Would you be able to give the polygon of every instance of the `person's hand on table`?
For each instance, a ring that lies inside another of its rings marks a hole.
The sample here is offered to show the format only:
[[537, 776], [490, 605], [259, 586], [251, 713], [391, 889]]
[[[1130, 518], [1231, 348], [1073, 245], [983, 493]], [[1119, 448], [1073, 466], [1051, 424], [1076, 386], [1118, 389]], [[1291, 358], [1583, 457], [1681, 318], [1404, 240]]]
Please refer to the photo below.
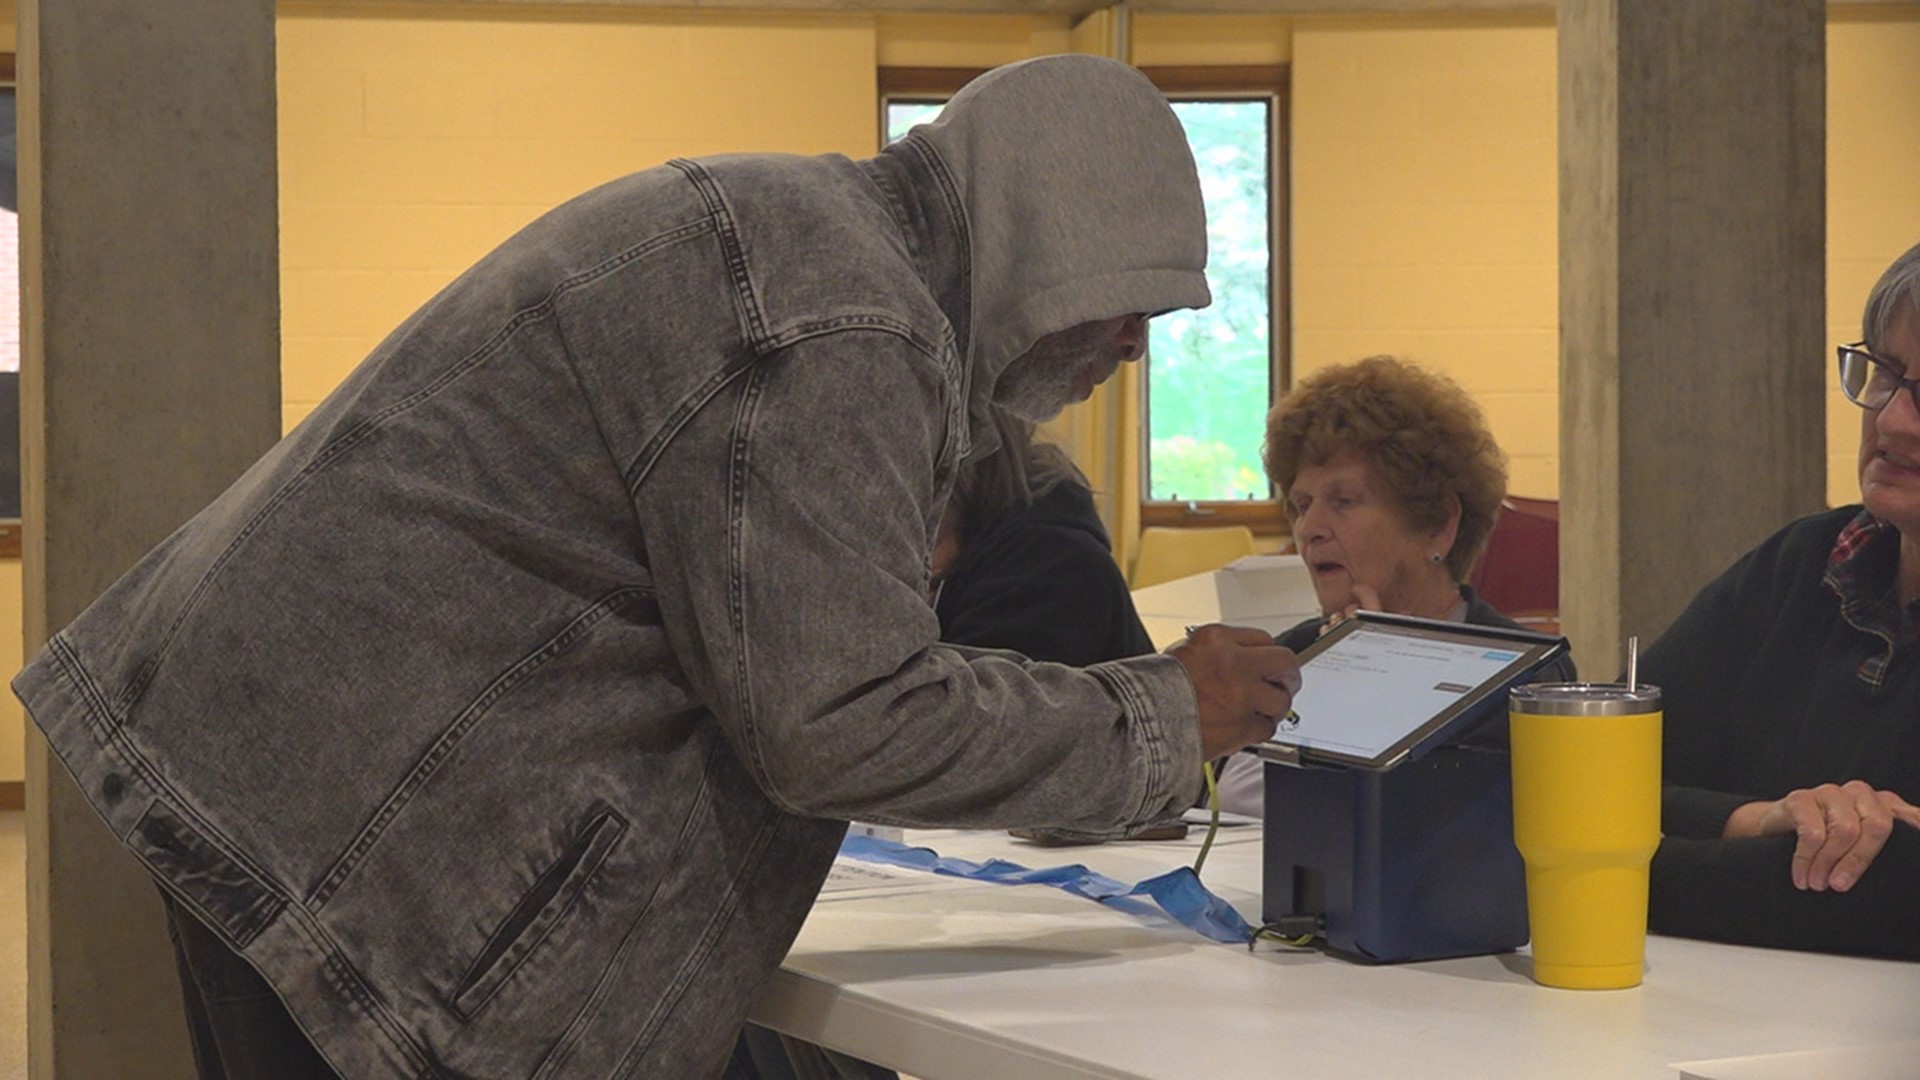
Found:
[[1183, 664], [1195, 690], [1203, 760], [1212, 761], [1271, 737], [1279, 721], [1290, 713], [1292, 698], [1302, 685], [1298, 662], [1292, 650], [1273, 644], [1272, 636], [1258, 629], [1215, 625], [1194, 628], [1186, 638], [1166, 650]]
[[1727, 819], [1722, 836], [1729, 838], [1792, 834], [1798, 837], [1791, 865], [1792, 884], [1799, 889], [1847, 891], [1860, 879], [1898, 824], [1920, 829], [1920, 809], [1891, 791], [1879, 790], [1860, 780], [1792, 791], [1779, 800], [1750, 802], [1739, 807]]

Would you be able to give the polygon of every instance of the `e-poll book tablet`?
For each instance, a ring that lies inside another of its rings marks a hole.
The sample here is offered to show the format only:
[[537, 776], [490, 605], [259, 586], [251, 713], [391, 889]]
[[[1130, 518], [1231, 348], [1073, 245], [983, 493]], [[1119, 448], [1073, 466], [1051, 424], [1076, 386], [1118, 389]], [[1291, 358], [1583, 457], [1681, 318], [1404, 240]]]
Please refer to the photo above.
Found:
[[1252, 748], [1263, 758], [1295, 765], [1324, 764], [1385, 770], [1443, 743], [1477, 719], [1482, 708], [1505, 708], [1505, 692], [1567, 649], [1565, 638], [1520, 630], [1455, 623], [1364, 611], [1332, 628], [1301, 653], [1302, 690], [1293, 697], [1294, 716], [1282, 722], [1271, 739]]

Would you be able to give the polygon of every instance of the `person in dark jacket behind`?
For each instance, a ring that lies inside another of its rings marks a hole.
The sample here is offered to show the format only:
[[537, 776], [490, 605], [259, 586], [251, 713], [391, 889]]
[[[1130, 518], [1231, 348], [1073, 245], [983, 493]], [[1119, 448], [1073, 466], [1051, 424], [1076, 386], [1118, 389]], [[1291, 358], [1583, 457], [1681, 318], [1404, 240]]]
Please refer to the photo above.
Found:
[[[1136, 69], [1102, 58], [1058, 55], [1006, 66], [973, 80], [931, 121], [868, 159], [743, 154], [674, 162], [605, 184], [549, 212], [484, 257], [400, 326], [287, 437], [50, 640], [12, 684], [78, 788], [169, 897], [201, 1065], [208, 1076], [310, 1077], [692, 1077], [718, 1074], [749, 1003], [796, 935], [851, 819], [991, 829], [1041, 822], [1118, 835], [1192, 803], [1204, 760], [1268, 737], [1298, 686], [1297, 662], [1260, 633], [1215, 626], [1166, 654], [1076, 668], [942, 646], [927, 595], [931, 538], [960, 462], [992, 450], [991, 407], [1044, 421], [1141, 354], [1147, 315], [1207, 303], [1204, 206], [1185, 133], [1162, 93]], [[254, 978], [238, 1008], [223, 990], [229, 974]]]
[[1838, 349], [1841, 389], [1862, 411], [1858, 468], [1862, 502], [1795, 521], [1746, 555], [1700, 593], [1641, 658], [1638, 674], [1664, 693], [1663, 838], [1652, 863], [1649, 923], [1655, 932], [1765, 946], [1920, 959], [1920, 723], [1920, 384], [1920, 245], [1900, 256], [1873, 287], [1864, 310], [1863, 341]]
[[1013, 650], [1034, 659], [1081, 666], [1155, 652], [1153, 644], [1139, 618], [1085, 478], [1060, 448], [1035, 438], [1032, 424], [1002, 413], [998, 423], [1003, 450], [964, 470], [944, 513], [934, 555], [935, 606], [943, 643]]
[[[1263, 460], [1270, 478], [1281, 493], [1298, 551], [1307, 565], [1323, 614], [1277, 635], [1276, 643], [1302, 651], [1331, 626], [1362, 609], [1515, 629], [1519, 625], [1479, 598], [1465, 581], [1485, 545], [1506, 490], [1506, 460], [1474, 401], [1452, 380], [1390, 356], [1376, 356], [1319, 371], [1300, 382], [1269, 414]], [[1240, 753], [1225, 762], [1219, 782], [1222, 809], [1255, 816], [1264, 813], [1264, 767], [1253, 753]], [[1533, 677], [1538, 681], [1570, 681], [1577, 676], [1572, 658], [1563, 653]]]

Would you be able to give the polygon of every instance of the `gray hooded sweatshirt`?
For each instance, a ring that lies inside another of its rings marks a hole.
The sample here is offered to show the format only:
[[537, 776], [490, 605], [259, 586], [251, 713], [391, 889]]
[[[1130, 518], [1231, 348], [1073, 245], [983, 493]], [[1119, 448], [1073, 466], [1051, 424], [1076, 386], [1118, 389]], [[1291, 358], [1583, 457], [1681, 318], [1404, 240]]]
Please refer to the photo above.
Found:
[[1204, 211], [1178, 120], [1143, 76], [1109, 60], [1056, 56], [990, 72], [958, 95], [939, 119], [871, 159], [744, 156], [675, 162], [610, 183], [557, 208], [502, 245], [407, 320], [304, 423], [67, 626], [15, 680], [15, 689], [100, 814], [160, 883], [259, 969], [337, 1072], [363, 1078], [693, 1076], [717, 1072], [750, 999], [796, 935], [851, 816], [912, 825], [1127, 830], [1190, 804], [1200, 777], [1194, 694], [1179, 662], [1162, 655], [1080, 669], [940, 646], [926, 591], [931, 540], [958, 462], [981, 445], [994, 381], [1039, 336], [1087, 321], [1206, 304]]

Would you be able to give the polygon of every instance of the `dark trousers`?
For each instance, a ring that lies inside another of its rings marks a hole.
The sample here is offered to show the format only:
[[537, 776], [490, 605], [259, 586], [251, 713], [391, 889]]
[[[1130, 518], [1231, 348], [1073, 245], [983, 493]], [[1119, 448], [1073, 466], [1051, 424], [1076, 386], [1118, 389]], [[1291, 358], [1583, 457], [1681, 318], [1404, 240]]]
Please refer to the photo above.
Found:
[[194, 1056], [200, 1080], [340, 1080], [320, 1056], [270, 986], [247, 961], [197, 920], [191, 911], [163, 892], [169, 932], [176, 958]]
[[898, 1080], [894, 1071], [748, 1022], [742, 1030], [722, 1080]]

